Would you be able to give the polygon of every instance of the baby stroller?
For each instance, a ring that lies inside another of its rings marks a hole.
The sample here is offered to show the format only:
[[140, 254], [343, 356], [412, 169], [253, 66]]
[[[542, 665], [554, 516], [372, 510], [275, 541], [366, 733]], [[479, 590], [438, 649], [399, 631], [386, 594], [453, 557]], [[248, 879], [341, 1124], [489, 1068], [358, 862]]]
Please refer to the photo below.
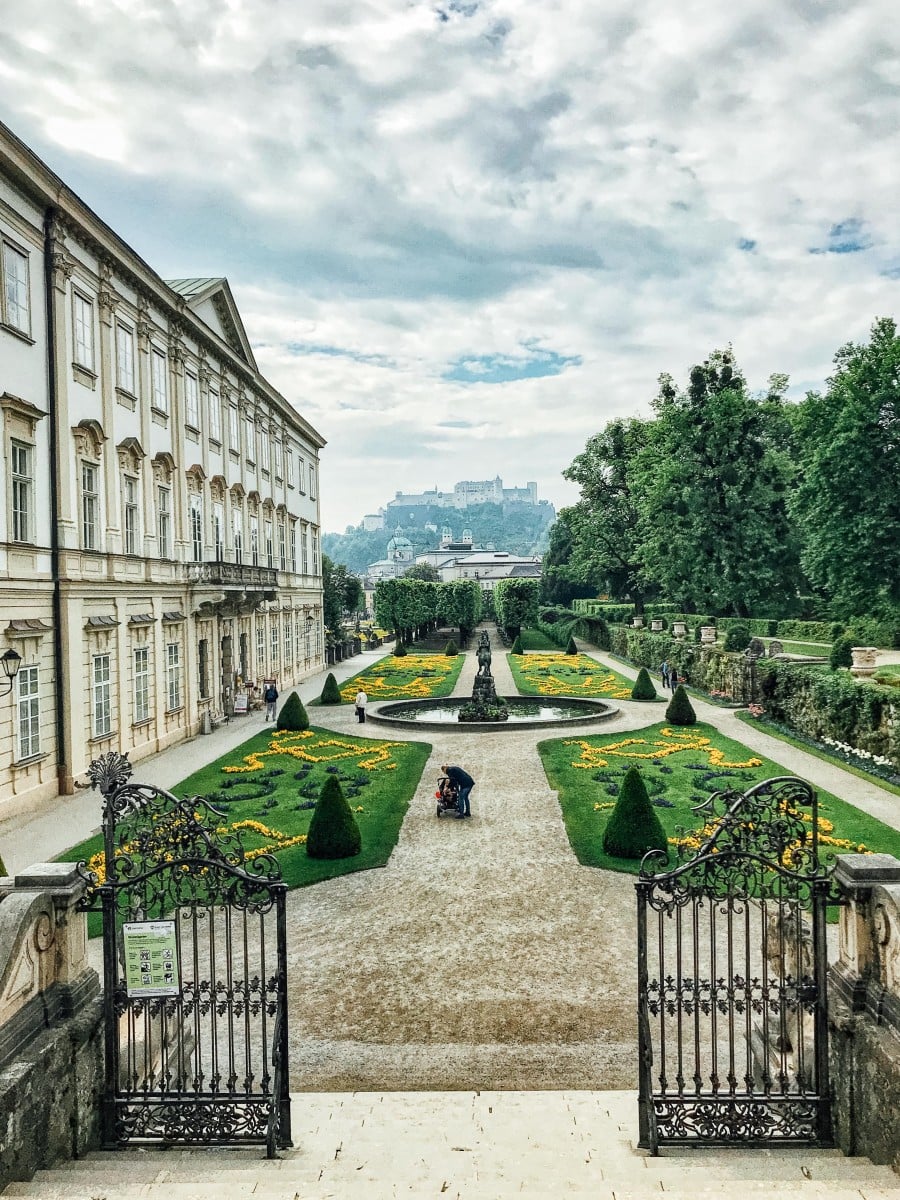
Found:
[[435, 795], [437, 802], [436, 815], [439, 819], [445, 812], [457, 811], [458, 788], [447, 776], [441, 776], [438, 782], [438, 787]]

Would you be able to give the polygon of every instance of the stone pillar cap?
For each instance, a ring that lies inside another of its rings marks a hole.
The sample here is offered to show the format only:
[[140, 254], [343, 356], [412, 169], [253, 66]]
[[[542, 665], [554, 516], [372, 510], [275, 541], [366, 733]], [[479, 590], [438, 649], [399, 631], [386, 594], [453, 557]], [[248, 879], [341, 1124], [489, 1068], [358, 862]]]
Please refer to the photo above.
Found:
[[854, 887], [869, 887], [879, 884], [900, 883], [900, 861], [892, 855], [884, 853], [875, 854], [848, 854], [838, 856], [835, 868], [835, 878], [839, 883]]

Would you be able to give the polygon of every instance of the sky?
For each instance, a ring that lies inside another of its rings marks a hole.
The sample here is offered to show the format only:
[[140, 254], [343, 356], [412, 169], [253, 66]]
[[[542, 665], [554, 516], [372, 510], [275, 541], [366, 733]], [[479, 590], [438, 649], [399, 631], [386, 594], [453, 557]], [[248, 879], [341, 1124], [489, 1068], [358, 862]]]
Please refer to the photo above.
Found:
[[7, 0], [0, 25], [0, 117], [164, 277], [227, 276], [263, 373], [328, 440], [321, 467], [322, 525], [339, 532], [396, 494], [501, 474], [507, 487], [537, 481], [540, 495], [558, 506], [578, 498], [561, 473], [592, 435], [617, 416], [649, 415], [661, 371], [685, 383], [691, 365], [730, 342], [752, 388], [762, 389], [771, 373], [786, 372], [795, 398], [823, 385], [839, 345], [865, 339], [874, 320], [900, 311], [900, 28], [889, 0], [643, 0], [205, 0], [47, 0], [29, 6]]

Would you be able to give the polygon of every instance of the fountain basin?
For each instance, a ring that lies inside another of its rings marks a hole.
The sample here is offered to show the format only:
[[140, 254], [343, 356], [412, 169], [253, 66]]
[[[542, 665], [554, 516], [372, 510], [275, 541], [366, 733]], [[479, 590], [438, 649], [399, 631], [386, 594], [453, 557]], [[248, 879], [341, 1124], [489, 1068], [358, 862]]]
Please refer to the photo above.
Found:
[[580, 725], [610, 719], [618, 714], [619, 708], [610, 702], [579, 697], [529, 697], [518, 696], [502, 698], [509, 711], [508, 720], [484, 722], [459, 722], [458, 717], [460, 709], [472, 702], [468, 697], [402, 701], [383, 704], [369, 709], [368, 719], [376, 723], [407, 728], [471, 731], [495, 731]]

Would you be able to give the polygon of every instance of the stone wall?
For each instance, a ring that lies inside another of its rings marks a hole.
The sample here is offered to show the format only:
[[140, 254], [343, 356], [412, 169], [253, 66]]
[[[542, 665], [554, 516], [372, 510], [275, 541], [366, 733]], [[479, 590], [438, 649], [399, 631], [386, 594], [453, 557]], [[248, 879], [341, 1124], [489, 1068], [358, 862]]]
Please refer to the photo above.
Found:
[[839, 957], [829, 975], [830, 1068], [834, 1098], [833, 1111], [836, 1142], [846, 1154], [866, 1155], [876, 1163], [889, 1164], [900, 1172], [900, 861], [889, 855], [846, 855], [839, 857], [835, 875], [848, 901], [841, 912]]
[[36, 1170], [50, 1166], [56, 1159], [76, 1157], [98, 1143], [100, 1104], [103, 1073], [102, 1002], [97, 974], [87, 963], [86, 915], [76, 907], [85, 889], [72, 864], [38, 864], [13, 878], [0, 879], [0, 1191], [11, 1181], [30, 1179]]

